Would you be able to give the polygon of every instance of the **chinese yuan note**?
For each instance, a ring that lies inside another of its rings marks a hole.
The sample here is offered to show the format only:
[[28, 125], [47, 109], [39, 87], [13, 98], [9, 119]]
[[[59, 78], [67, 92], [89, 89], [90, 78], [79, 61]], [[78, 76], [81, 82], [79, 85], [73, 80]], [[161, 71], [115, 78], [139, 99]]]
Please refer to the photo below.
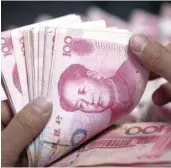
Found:
[[50, 98], [53, 100], [53, 112], [51, 118], [42, 133], [43, 135], [40, 140], [42, 146], [39, 158], [39, 166], [46, 165], [55, 160], [95, 135], [117, 121], [120, 118], [132, 111], [139, 101], [144, 91], [148, 78], [148, 71], [129, 54], [128, 49], [128, 41], [132, 34], [132, 33], [127, 32], [107, 31], [95, 29], [94, 30], [61, 28], [57, 28], [55, 39], [54, 52], [54, 65]]
[[171, 41], [171, 4], [167, 3], [163, 3], [160, 10], [159, 24], [158, 25], [160, 38], [160, 42], [164, 45], [168, 45]]
[[[97, 7], [93, 6], [88, 9], [84, 18], [86, 22], [82, 21], [80, 16], [75, 14], [71, 14], [54, 19], [22, 27], [1, 33], [1, 53], [2, 67], [1, 71], [2, 83], [1, 90], [4, 90], [10, 105], [15, 114], [21, 110], [25, 105], [39, 96], [43, 96], [52, 101], [53, 105], [52, 113], [45, 127], [27, 148], [28, 166], [33, 167], [38, 166], [42, 167], [51, 166], [69, 166], [73, 167], [78, 166], [150, 166], [166, 166], [171, 167], [171, 126], [169, 123], [171, 120], [171, 104], [160, 107], [153, 104], [151, 97], [153, 93], [159, 86], [167, 81], [163, 79], [156, 80], [147, 84], [149, 72], [129, 51], [128, 45], [129, 40], [133, 33], [142, 33], [147, 35], [165, 45], [169, 43], [171, 35], [171, 7], [169, 3], [163, 3], [161, 7], [159, 17], [151, 13], [138, 9], [132, 11], [128, 22]], [[3, 94], [0, 101], [6, 98]]]
[[141, 33], [151, 37], [152, 39], [159, 40], [158, 29], [158, 17], [155, 15], [145, 11], [138, 9], [137, 9], [133, 11], [132, 12], [130, 16], [130, 30], [135, 33]]
[[[1, 52], [2, 58], [1, 56], [2, 64], [2, 77], [3, 85], [9, 101], [9, 103], [12, 108], [14, 112], [18, 112], [31, 100], [35, 98], [39, 95], [39, 76], [42, 75], [39, 70], [42, 66], [41, 65], [39, 69], [39, 60], [41, 64], [41, 59], [39, 59], [39, 50], [38, 44], [39, 40], [38, 38], [39, 34], [38, 31], [40, 27], [44, 27], [48, 25], [55, 26], [60, 24], [72, 22], [73, 23], [77, 23], [81, 22], [80, 16], [73, 14], [67, 15], [62, 17], [44, 22], [29, 25], [12, 30], [4, 32], [2, 32], [1, 43]], [[35, 165], [35, 158], [37, 158], [37, 149], [38, 145], [35, 146], [33, 142], [29, 147], [28, 154], [29, 162], [31, 165]], [[24, 41], [24, 31], [31, 32], [31, 39], [29, 35]], [[42, 39], [42, 45], [44, 43]]]
[[87, 10], [87, 19], [90, 20], [97, 20], [101, 19], [105, 20], [105, 21], [108, 27], [109, 26], [116, 26], [118, 28], [125, 29], [129, 29], [129, 24], [125, 21], [120, 18], [109, 13], [103, 10], [102, 9], [95, 6], [92, 7]]
[[2, 69], [1, 68], [2, 74], [2, 78], [5, 86], [7, 86], [7, 91], [9, 94], [10, 100], [12, 100], [11, 106], [14, 112], [16, 112], [20, 111], [23, 106], [23, 100], [21, 86], [19, 78], [17, 64], [16, 64], [14, 52], [12, 40], [11, 33], [10, 31], [6, 31], [1, 33], [1, 55], [2, 65], [1, 63]]
[[102, 135], [98, 136], [98, 137], [69, 155], [63, 159], [51, 165], [53, 167], [67, 167], [88, 166], [134, 166], [145, 166], [149, 167], [157, 165], [163, 166], [164, 165], [170, 167], [171, 165], [170, 154], [171, 156], [171, 124], [167, 123], [158, 123], [153, 122], [149, 123], [139, 123], [125, 124], [118, 126], [114, 126], [112, 127]]
[[[53, 19], [49, 21], [44, 22], [39, 26], [38, 41], [38, 95], [46, 95], [48, 91], [48, 87], [49, 75], [51, 68], [48, 66], [51, 66], [51, 62], [53, 61], [52, 57], [51, 53], [52, 54], [54, 38], [56, 37], [52, 36], [53, 33], [52, 33], [55, 29], [55, 27], [65, 25], [72, 23], [76, 24], [81, 23], [81, 19], [80, 16], [72, 14], [71, 15], [67, 15], [62, 17], [56, 18], [58, 19]], [[49, 29], [53, 30], [52, 32], [48, 31], [51, 35], [50, 39], [47, 40], [45, 37], [46, 35], [46, 30], [50, 30]], [[52, 48], [50, 50], [47, 46], [46, 48], [46, 44], [50, 47]], [[47, 55], [48, 52], [51, 55], [48, 55], [49, 57], [48, 59]], [[48, 63], [46, 62], [47, 60], [48, 62]], [[46, 50], [48, 49], [49, 51]], [[46, 23], [48, 24], [45, 24]], [[51, 41], [48, 41], [49, 40]]]
[[25, 60], [25, 50], [24, 45], [23, 30], [19, 29], [14, 29], [16, 30], [11, 31], [13, 45], [14, 47], [15, 58], [18, 70], [19, 77], [21, 85], [22, 93], [24, 104], [25, 105], [29, 102], [28, 85], [27, 80], [27, 76]]
[[[71, 28], [82, 28], [84, 27], [86, 29], [103, 28], [102, 29], [106, 27], [106, 25], [104, 21], [102, 20], [95, 20], [97, 21], [93, 21], [78, 23], [73, 24], [75, 25], [68, 26]], [[47, 75], [43, 75], [47, 78], [49, 76], [50, 76], [49, 80], [47, 81], [49, 81], [49, 85], [47, 90], [47, 94], [48, 96], [51, 89], [50, 87], [51, 87], [52, 78], [52, 74], [54, 63], [53, 65], [54, 60], [53, 55], [53, 52], [51, 52], [52, 55], [49, 55], [52, 57], [51, 62], [50, 70], [48, 70], [48, 73], [51, 73]], [[64, 27], [67, 28], [65, 27], [69, 28], [68, 27], [67, 25], [60, 25], [60, 27]], [[53, 28], [45, 27], [48, 29], [52, 29]], [[55, 35], [53, 37], [54, 40], [53, 41], [55, 40]], [[47, 63], [49, 61], [46, 61], [46, 65]], [[51, 43], [49, 42], [51, 41], [47, 42], [47, 43]], [[53, 46], [54, 48], [54, 44], [53, 42]], [[47, 69], [46, 67], [46, 71], [47, 73]], [[46, 81], [45, 78], [44, 81]], [[55, 34], [54, 32], [52, 33]]]
[[1, 101], [6, 100], [7, 99], [3, 86], [1, 84]]

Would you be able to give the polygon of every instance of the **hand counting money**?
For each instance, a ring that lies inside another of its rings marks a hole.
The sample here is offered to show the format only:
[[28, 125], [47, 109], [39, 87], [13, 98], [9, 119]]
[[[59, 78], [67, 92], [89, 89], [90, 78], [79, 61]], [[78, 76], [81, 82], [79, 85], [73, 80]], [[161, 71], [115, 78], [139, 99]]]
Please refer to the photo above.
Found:
[[43, 131], [28, 148], [29, 166], [46, 166], [108, 127], [113, 124], [118, 122], [121, 118], [129, 114], [139, 102], [147, 83], [149, 73], [140, 63], [135, 60], [128, 50], [128, 41], [132, 34], [127, 30], [121, 30], [117, 28], [105, 28], [105, 21], [82, 22], [79, 16], [72, 14], [63, 17], [23, 27], [8, 31], [2, 32], [1, 45], [2, 73], [2, 78], [9, 101], [14, 113], [18, 112], [22, 108], [30, 101], [34, 99], [38, 96], [45, 96], [52, 100], [53, 104], [53, 110], [51, 118]]

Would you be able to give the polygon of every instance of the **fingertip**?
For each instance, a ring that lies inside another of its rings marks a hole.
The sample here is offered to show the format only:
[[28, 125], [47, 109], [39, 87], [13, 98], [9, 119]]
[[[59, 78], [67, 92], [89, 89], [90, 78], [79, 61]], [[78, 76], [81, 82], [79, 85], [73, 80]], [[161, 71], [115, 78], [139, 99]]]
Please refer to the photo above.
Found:
[[130, 50], [136, 55], [134, 56], [140, 57], [142, 52], [143, 52], [144, 49], [147, 44], [148, 40], [148, 39], [145, 35], [141, 34], [135, 34], [132, 36], [131, 37], [129, 41]]
[[170, 82], [171, 82], [171, 71], [170, 67], [171, 61], [171, 53], [168, 48], [165, 47], [156, 41], [149, 38], [141, 34], [134, 34], [130, 39], [129, 50], [137, 59], [143, 63], [144, 67], [158, 75], [161, 76]]

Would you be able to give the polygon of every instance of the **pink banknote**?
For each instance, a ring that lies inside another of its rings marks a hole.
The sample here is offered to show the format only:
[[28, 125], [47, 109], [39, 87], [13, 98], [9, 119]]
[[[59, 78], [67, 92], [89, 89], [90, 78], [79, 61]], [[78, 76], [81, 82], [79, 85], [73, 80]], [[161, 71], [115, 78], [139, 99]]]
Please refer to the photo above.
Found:
[[[54, 28], [46, 27], [47, 30], [48, 28], [51, 32], [47, 35], [51, 37], [50, 38], [51, 39], [53, 39], [53, 43], [52, 44], [52, 40], [47, 40], [45, 40], [45, 44], [46, 42], [48, 46], [50, 46], [49, 44], [53, 45], [52, 46], [52, 50], [45, 47], [46, 49], [44, 50], [48, 49], [49, 53], [50, 51], [49, 57], [53, 58], [49, 60], [52, 62], [49, 63], [50, 67], [44, 68], [44, 73], [46, 72], [46, 76], [45, 74], [43, 75], [44, 77], [44, 81], [48, 81], [48, 86], [44, 85], [44, 86], [48, 88], [46, 91], [46, 88], [44, 93], [43, 91], [43, 94], [47, 93], [47, 95], [49, 95], [51, 90], [52, 74], [52, 73], [54, 66], [53, 61], [54, 63], [54, 56], [53, 52], [55, 39], [55, 34], [54, 30], [57, 30]], [[78, 22], [73, 25], [70, 25], [70, 26], [66, 24], [60, 25], [58, 26], [60, 27], [79, 28], [92, 29], [103, 28], [101, 29], [106, 28], [106, 24], [104, 20], [98, 20], [94, 21], [89, 21], [80, 23]], [[49, 61], [48, 60], [44, 58], [44, 62], [45, 61], [47, 65]], [[52, 35], [53, 33], [53, 38], [50, 36], [52, 36], [51, 33]], [[47, 80], [48, 78], [49, 80]], [[47, 38], [48, 39], [49, 37]], [[46, 54], [46, 51], [45, 52]]]
[[33, 52], [34, 50], [33, 55], [33, 66], [34, 74], [33, 72], [34, 76], [34, 84], [33, 82], [34, 88], [34, 100], [38, 95], [39, 97], [38, 90], [38, 78], [39, 80], [38, 75], [38, 71], [39, 67], [38, 62], [38, 39], [39, 29], [37, 28], [38, 29], [34, 28], [36, 29], [32, 29], [31, 34], [33, 36], [32, 40], [33, 46]]
[[28, 90], [27, 75], [26, 71], [25, 56], [24, 40], [23, 37], [23, 30], [16, 29], [11, 31], [12, 40], [13, 48], [15, 56], [16, 64], [18, 71], [19, 80], [21, 83], [21, 87], [22, 93], [24, 104], [25, 106], [29, 101], [29, 95]]
[[43, 68], [42, 85], [42, 94], [44, 95], [48, 95], [49, 91], [48, 93], [50, 78], [51, 70], [53, 58], [53, 53], [54, 41], [56, 28], [51, 27], [47, 27], [45, 28], [44, 43], [44, 54], [43, 63], [44, 61]]
[[154, 39], [159, 40], [158, 27], [158, 17], [155, 15], [145, 11], [138, 9], [137, 9], [133, 11], [132, 12], [130, 16], [130, 30], [134, 32], [135, 33], [142, 33], [147, 35]]
[[101, 19], [105, 20], [106, 24], [106, 25], [111, 27], [112, 26], [117, 27], [123, 29], [129, 29], [129, 24], [125, 21], [120, 18], [109, 13], [95, 6], [93, 7], [92, 7], [88, 9], [86, 14], [87, 20], [97, 20]]
[[159, 26], [160, 40], [162, 44], [166, 45], [171, 42], [171, 4], [167, 3], [163, 3], [163, 5], [161, 7], [159, 22]]
[[120, 126], [114, 126], [107, 131], [102, 135], [91, 141], [87, 144], [83, 146], [63, 159], [51, 165], [53, 167], [68, 167], [83, 166], [120, 166], [145, 166], [150, 167], [155, 165], [166, 166], [171, 166], [171, 157], [170, 159], [171, 151], [171, 124], [167, 123], [157, 123], [144, 123], [124, 124]]
[[[42, 92], [43, 90], [42, 94], [45, 95], [49, 95], [51, 90], [52, 74], [54, 68], [54, 64], [53, 63], [55, 59], [55, 55], [53, 53], [54, 44], [55, 34], [56, 28], [51, 27], [47, 27], [45, 28], [46, 32], [45, 37], [43, 41], [44, 41], [44, 48], [43, 63], [44, 61], [43, 70], [43, 78], [42, 85], [43, 83]], [[70, 27], [81, 28], [83, 27], [87, 29], [104, 28], [105, 28], [106, 25], [104, 21], [102, 20], [94, 21], [79, 23], [79, 21], [77, 20], [73, 20], [73, 18], [72, 18], [66, 23], [73, 22], [71, 23], [75, 22], [75, 24], [73, 25], [69, 25], [62, 23], [58, 26], [61, 27]], [[42, 145], [40, 143], [39, 148], [40, 149], [41, 149]], [[42, 37], [42, 30], [41, 32], [40, 37]], [[39, 150], [38, 150], [40, 154], [42, 152]], [[43, 136], [42, 134], [39, 136]], [[46, 135], [47, 134], [43, 135], [46, 136]], [[41, 42], [42, 44], [42, 41]]]
[[[30, 51], [26, 50], [26, 49], [24, 45], [29, 46], [33, 44], [29, 45], [24, 44], [24, 40], [23, 36], [24, 34], [24, 30], [27, 30], [33, 28], [38, 28], [41, 26], [50, 25], [54, 26], [60, 23], [73, 22], [71, 23], [77, 22], [81, 22], [80, 16], [73, 14], [65, 16], [59, 18], [50, 20], [48, 21], [35, 24], [29, 25], [12, 30], [4, 32], [2, 32], [1, 41], [1, 52], [2, 58], [1, 56], [2, 64], [2, 78], [8, 98], [14, 112], [19, 112], [21, 108], [23, 108], [29, 101], [29, 100], [33, 99], [33, 90], [34, 90], [33, 85], [37, 85], [39, 84], [33, 83], [32, 82], [28, 83], [27, 79], [32, 79], [28, 76], [33, 75], [27, 71], [28, 67], [33, 68], [34, 68], [34, 73], [36, 73], [37, 74], [32, 76], [37, 79], [37, 77], [38, 73], [34, 67], [32, 67], [33, 63], [27, 65], [26, 67], [25, 60], [26, 56], [25, 53]], [[31, 144], [29, 148], [29, 161], [34, 162], [34, 144]], [[32, 94], [29, 94], [31, 89], [27, 89], [30, 87], [33, 89]], [[37, 55], [35, 51], [37, 50], [34, 50], [34, 55]], [[32, 85], [28, 85], [30, 84], [34, 84]]]
[[[122, 29], [130, 29], [134, 32], [139, 33], [144, 33], [160, 41], [164, 44], [169, 41], [171, 31], [170, 27], [171, 5], [163, 5], [161, 11], [161, 16], [159, 20], [155, 15], [139, 10], [134, 11], [131, 17], [131, 25], [124, 21], [96, 7], [90, 8], [87, 12], [88, 20], [97, 20], [93, 22], [81, 22], [79, 15], [69, 15], [37, 24], [30, 25], [9, 31], [2, 32], [1, 43], [2, 77], [3, 85], [6, 93], [14, 112], [18, 111], [31, 100], [42, 94], [47, 96], [53, 101], [53, 113], [48, 123], [45, 128], [28, 149], [29, 166], [46, 166], [58, 159], [113, 124], [148, 121], [159, 122], [171, 122], [171, 106], [168, 105], [160, 108], [152, 104], [151, 96], [157, 84], [147, 85], [146, 91], [142, 97], [144, 91], [148, 80], [149, 72], [138, 62], [133, 57], [128, 50], [128, 41], [132, 34], [127, 30]], [[170, 125], [166, 123], [138, 123], [119, 126], [113, 129], [64, 159], [52, 166], [87, 166], [108, 165], [112, 166], [141, 165], [145, 166], [152, 165], [170, 165], [171, 131]], [[108, 25], [113, 27], [106, 28], [105, 21], [96, 21], [100, 19], [104, 19]]]
[[3, 87], [1, 83], [1, 101], [8, 99], [7, 98]]
[[20, 111], [23, 106], [23, 99], [22, 95], [21, 86], [19, 78], [18, 71], [15, 58], [13, 46], [12, 40], [11, 33], [10, 31], [6, 31], [1, 33], [1, 57], [2, 65], [1, 63], [2, 68], [1, 69], [4, 86], [7, 86], [7, 88], [5, 88], [8, 93], [9, 99], [10, 100], [12, 101], [11, 105], [14, 112], [19, 111]]
[[[44, 95], [48, 92], [47, 90], [49, 86], [48, 85], [50, 69], [51, 65], [51, 61], [54, 61], [50, 58], [52, 58], [52, 54], [49, 55], [49, 59], [48, 59], [46, 48], [46, 45], [44, 44], [48, 44], [51, 43], [52, 45], [52, 41], [46, 41], [45, 36], [46, 35], [45, 32], [46, 27], [50, 27], [55, 29], [55, 27], [65, 25], [72, 23], [76, 24], [81, 23], [81, 18], [77, 15], [71, 14], [73, 15], [68, 15], [61, 17], [60, 17], [56, 19], [53, 19], [52, 18], [53, 22], [48, 21], [48, 24], [46, 24], [40, 25], [39, 29], [38, 38], [38, 93], [39, 95], [44, 94]], [[48, 47], [52, 47], [52, 49], [48, 49], [50, 53], [51, 53], [53, 49], [53, 45], [52, 46], [48, 45], [50, 46]], [[52, 37], [53, 41], [54, 41], [54, 36], [53, 39]]]
[[145, 88], [148, 78], [148, 73], [128, 52], [128, 43], [131, 33], [119, 33], [114, 31], [109, 32], [102, 30], [89, 30], [75, 29], [59, 28], [56, 34], [54, 52], [55, 64], [53, 72], [51, 92], [50, 96], [54, 105], [51, 119], [42, 133], [44, 135], [40, 140], [42, 145], [39, 160], [39, 166], [46, 165], [58, 158], [83, 142], [87, 140], [112, 124], [120, 118], [132, 111], [132, 110], [139, 101]]

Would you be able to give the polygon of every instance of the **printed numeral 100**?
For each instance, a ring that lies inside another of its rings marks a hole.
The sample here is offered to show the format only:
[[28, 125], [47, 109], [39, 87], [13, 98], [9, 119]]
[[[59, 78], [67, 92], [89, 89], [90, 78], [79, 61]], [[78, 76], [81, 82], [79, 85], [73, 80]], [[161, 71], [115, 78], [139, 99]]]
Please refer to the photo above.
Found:
[[1, 38], [1, 51], [3, 52], [4, 56], [7, 56], [12, 54], [11, 49], [12, 51], [12, 42], [10, 38]]
[[64, 39], [63, 53], [63, 56], [67, 56], [71, 57], [72, 41], [72, 37], [68, 36], [67, 35]]

